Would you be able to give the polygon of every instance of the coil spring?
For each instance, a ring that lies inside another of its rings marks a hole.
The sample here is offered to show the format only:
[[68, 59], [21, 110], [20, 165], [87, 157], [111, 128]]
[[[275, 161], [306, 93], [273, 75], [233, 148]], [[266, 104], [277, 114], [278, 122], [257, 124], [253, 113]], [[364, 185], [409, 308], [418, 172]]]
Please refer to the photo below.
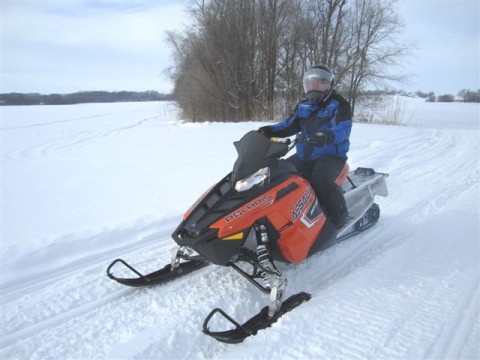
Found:
[[269, 275], [268, 271], [273, 271], [272, 266], [270, 261], [269, 252], [267, 245], [269, 240], [266, 227], [263, 224], [256, 227], [257, 241], [259, 240], [259, 244], [256, 250], [257, 259], [259, 264], [264, 270], [261, 270], [259, 274], [262, 279], [265, 283], [265, 284], [269, 285]]
[[[271, 267], [269, 256], [269, 252], [266, 246], [264, 245], [259, 245], [256, 250], [257, 258], [260, 266], [265, 269], [270, 270], [272, 270]], [[261, 271], [260, 273], [260, 277], [267, 283], [269, 282], [269, 274], [265, 271]]]

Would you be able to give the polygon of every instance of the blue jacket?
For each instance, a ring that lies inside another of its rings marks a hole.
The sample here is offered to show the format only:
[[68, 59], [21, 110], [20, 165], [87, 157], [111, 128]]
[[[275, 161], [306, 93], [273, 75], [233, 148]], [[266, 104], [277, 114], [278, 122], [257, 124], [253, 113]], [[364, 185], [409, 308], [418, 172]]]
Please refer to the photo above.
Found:
[[349, 138], [351, 132], [352, 122], [352, 117], [350, 105], [341, 95], [333, 92], [325, 104], [316, 105], [308, 100], [300, 101], [297, 105], [293, 114], [286, 120], [270, 126], [272, 132], [271, 137], [286, 137], [301, 133], [304, 139], [312, 139], [315, 133], [326, 130], [331, 132], [333, 136], [332, 142], [323, 147], [319, 147], [301, 142], [297, 143], [296, 148], [297, 156], [303, 161], [315, 160], [325, 155], [332, 155], [347, 159], [347, 154], [350, 145]]

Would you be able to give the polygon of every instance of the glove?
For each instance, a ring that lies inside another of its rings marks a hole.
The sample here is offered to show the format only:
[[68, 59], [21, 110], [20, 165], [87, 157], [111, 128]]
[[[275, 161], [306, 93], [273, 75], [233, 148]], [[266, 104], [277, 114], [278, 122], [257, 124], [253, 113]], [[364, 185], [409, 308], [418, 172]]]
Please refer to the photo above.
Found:
[[330, 144], [334, 142], [335, 138], [335, 134], [330, 130], [325, 130], [315, 133], [314, 138], [316, 145], [316, 146], [323, 147], [328, 144]]
[[260, 127], [257, 131], [261, 134], [267, 137], [271, 137], [273, 133], [273, 131], [271, 127], [269, 126], [263, 126], [265, 127]]

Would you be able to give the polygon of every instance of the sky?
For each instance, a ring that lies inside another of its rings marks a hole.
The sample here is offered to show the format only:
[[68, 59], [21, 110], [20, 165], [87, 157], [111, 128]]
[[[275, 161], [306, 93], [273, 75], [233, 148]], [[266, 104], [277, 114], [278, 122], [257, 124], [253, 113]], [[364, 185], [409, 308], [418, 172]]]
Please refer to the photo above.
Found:
[[[39, 0], [0, 0], [1, 59], [0, 92], [65, 93], [90, 90], [120, 91], [124, 90], [135, 91], [156, 90], [163, 93], [171, 92], [173, 85], [164, 70], [174, 65], [171, 47], [166, 43], [166, 31], [180, 31], [191, 23], [187, 9], [188, 0], [129, 1]], [[396, 6], [397, 11], [405, 25], [401, 40], [415, 45], [412, 56], [405, 61], [403, 71], [411, 75], [409, 82], [395, 87], [407, 90], [433, 91], [437, 94], [455, 94], [462, 89], [480, 89], [480, 1], [408, 0], [398, 0]]]
[[85, 90], [130, 91], [156, 90], [162, 92], [170, 92], [172, 88], [169, 78], [164, 75], [164, 70], [173, 65], [172, 52], [170, 47], [166, 42], [166, 31], [180, 30], [189, 23], [185, 3], [180, 0], [132, 1], [103, 1], [90, 2], [78, 0], [28, 1], [10, 1], [0, 0], [2, 16], [2, 71], [0, 92], [13, 92], [65, 93]]
[[406, 0], [397, 2], [397, 11], [403, 21], [405, 27], [402, 33], [406, 42], [416, 45], [408, 62], [405, 71], [413, 75], [409, 83], [405, 88], [426, 91], [433, 91], [437, 94], [454, 94], [463, 89], [480, 90], [480, 0]]

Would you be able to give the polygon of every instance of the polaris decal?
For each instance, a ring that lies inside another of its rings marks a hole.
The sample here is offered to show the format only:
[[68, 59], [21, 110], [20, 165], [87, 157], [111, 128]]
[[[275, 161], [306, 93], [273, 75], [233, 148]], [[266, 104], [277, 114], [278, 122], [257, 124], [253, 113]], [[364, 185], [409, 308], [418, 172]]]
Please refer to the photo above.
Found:
[[261, 205], [268, 205], [265, 203], [273, 199], [270, 193], [256, 199], [252, 202], [241, 208], [230, 214], [226, 217], [223, 219], [227, 222], [229, 222], [247, 213], [253, 209], [261, 207]]
[[297, 220], [308, 201], [311, 197], [313, 193], [314, 193], [312, 188], [308, 186], [308, 188], [304, 194], [298, 201], [295, 206], [293, 211], [292, 212], [292, 220], [295, 222]]

